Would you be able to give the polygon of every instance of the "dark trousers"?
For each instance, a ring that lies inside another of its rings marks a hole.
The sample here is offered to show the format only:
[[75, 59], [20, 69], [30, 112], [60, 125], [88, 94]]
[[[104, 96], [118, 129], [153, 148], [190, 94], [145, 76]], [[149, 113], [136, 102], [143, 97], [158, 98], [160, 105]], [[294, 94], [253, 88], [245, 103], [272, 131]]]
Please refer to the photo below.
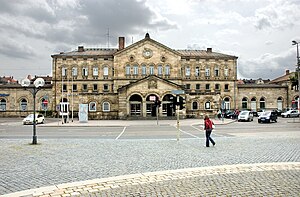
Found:
[[215, 145], [215, 142], [214, 141], [210, 136], [212, 132], [212, 129], [207, 129], [205, 133], [206, 133], [206, 147], [209, 147], [209, 142], [210, 140], [212, 144]]

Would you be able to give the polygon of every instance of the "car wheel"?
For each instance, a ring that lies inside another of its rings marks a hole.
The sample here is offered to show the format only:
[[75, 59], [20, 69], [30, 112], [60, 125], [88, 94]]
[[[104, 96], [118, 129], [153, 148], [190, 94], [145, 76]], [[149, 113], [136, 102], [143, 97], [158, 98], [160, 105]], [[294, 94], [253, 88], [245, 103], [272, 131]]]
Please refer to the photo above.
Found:
[[46, 120], [42, 120], [41, 124], [44, 124], [44, 121]]
[[287, 115], [287, 118], [291, 117], [289, 116], [291, 115]]

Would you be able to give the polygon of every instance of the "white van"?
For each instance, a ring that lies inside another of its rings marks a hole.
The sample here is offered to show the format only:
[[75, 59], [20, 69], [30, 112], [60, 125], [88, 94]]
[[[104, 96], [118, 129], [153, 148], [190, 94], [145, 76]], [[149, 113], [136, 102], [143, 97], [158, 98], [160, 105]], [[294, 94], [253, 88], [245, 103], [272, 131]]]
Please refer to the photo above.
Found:
[[253, 121], [253, 112], [249, 111], [241, 111], [238, 117], [238, 121]]

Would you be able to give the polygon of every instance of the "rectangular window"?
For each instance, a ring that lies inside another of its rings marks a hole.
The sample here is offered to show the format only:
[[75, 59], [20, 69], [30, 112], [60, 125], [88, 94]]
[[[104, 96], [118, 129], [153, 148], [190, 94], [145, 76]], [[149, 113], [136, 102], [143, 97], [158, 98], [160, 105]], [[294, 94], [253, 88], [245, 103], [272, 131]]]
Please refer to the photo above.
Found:
[[210, 70], [211, 69], [207, 68], [205, 70], [205, 76], [208, 77], [210, 76]]
[[73, 84], [72, 88], [73, 86], [73, 91], [76, 92], [77, 90], [77, 84]]
[[225, 84], [225, 90], [228, 91], [229, 89], [229, 84]]
[[87, 84], [83, 84], [82, 88], [84, 92], [88, 91]]
[[218, 77], [219, 75], [219, 70], [216, 66], [215, 71], [215, 76]]
[[103, 71], [103, 75], [106, 76], [108, 76], [108, 67], [104, 67]]
[[190, 67], [186, 67], [186, 73], [185, 73], [188, 78], [190, 75]]
[[206, 86], [205, 84], [206, 90], [210, 90], [210, 84], [206, 84]]
[[200, 90], [200, 84], [196, 84], [196, 90]]
[[215, 84], [215, 88], [216, 90], [220, 90], [220, 85], [219, 84]]
[[228, 68], [225, 68], [224, 71], [224, 76], [227, 77], [228, 77]]
[[162, 75], [163, 72], [162, 67], [160, 64], [158, 67], [158, 75]]
[[63, 67], [62, 70], [62, 75], [63, 77], [67, 76], [67, 68]]
[[198, 77], [200, 76], [200, 71], [199, 67], [196, 67], [195, 72], [195, 76]]
[[67, 92], [67, 85], [65, 84], [63, 84], [63, 92]]
[[87, 69], [86, 67], [82, 69], [82, 76], [88, 76], [88, 67]]
[[109, 92], [109, 85], [108, 84], [104, 84], [103, 87], [103, 91], [107, 92], [108, 90]]
[[186, 84], [186, 89], [190, 90], [191, 86], [190, 84]]
[[72, 70], [72, 76], [77, 76], [77, 67], [73, 67]]
[[126, 67], [126, 75], [130, 75], [130, 66], [128, 64]]
[[93, 84], [93, 91], [98, 91], [98, 85], [97, 84]]
[[93, 67], [93, 76], [98, 76], [98, 67]]

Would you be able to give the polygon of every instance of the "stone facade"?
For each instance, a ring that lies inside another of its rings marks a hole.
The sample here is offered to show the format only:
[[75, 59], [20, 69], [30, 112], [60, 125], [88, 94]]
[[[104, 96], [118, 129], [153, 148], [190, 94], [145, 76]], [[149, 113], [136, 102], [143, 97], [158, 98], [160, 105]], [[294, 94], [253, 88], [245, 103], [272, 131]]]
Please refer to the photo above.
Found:
[[180, 111], [185, 116], [199, 116], [205, 113], [211, 114], [217, 111], [220, 106], [221, 99], [225, 99], [227, 108], [235, 108], [236, 103], [235, 101], [237, 89], [236, 84], [237, 57], [214, 52], [209, 48], [206, 50], [174, 50], [150, 38], [149, 34], [146, 34], [145, 38], [127, 47], [124, 47], [124, 38], [119, 38], [119, 49], [86, 49], [81, 46], [75, 51], [52, 55], [53, 61], [53, 83], [54, 105], [58, 105], [62, 101], [69, 103], [71, 109], [73, 105], [73, 113], [78, 113], [78, 107], [81, 102], [89, 105], [89, 117], [92, 119], [126, 119], [130, 117], [139, 118], [150, 118], [156, 114], [153, 98], [161, 100], [161, 106], [158, 111], [160, 117], [174, 116], [174, 110], [172, 99], [176, 96], [171, 92], [174, 90], [184, 90], [186, 94], [181, 96], [186, 102], [186, 107]]

